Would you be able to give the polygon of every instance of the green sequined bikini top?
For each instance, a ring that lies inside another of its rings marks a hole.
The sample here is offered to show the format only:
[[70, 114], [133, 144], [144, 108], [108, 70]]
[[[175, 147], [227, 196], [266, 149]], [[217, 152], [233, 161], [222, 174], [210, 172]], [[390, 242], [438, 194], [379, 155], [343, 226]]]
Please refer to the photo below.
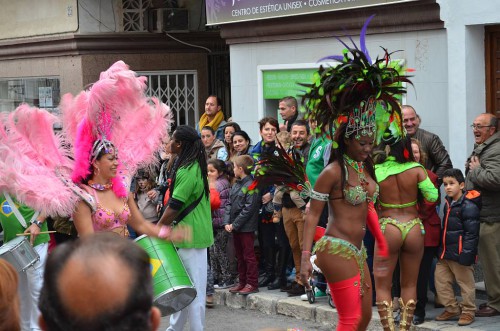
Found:
[[345, 200], [349, 203], [353, 205], [358, 205], [364, 202], [372, 202], [370, 201], [376, 202], [379, 194], [379, 187], [376, 183], [376, 189], [372, 197], [369, 196], [368, 193], [362, 185], [352, 186], [347, 184], [343, 191]]
[[376, 189], [372, 197], [368, 196], [368, 192], [366, 189], [368, 183], [364, 174], [364, 163], [355, 161], [348, 156], [344, 154], [344, 158], [345, 162], [355, 170], [358, 175], [360, 185], [353, 186], [348, 184], [348, 172], [347, 165], [344, 164], [345, 168], [346, 178], [346, 185], [343, 190], [345, 200], [352, 205], [358, 205], [364, 202], [376, 202], [379, 194], [379, 187], [376, 183]]

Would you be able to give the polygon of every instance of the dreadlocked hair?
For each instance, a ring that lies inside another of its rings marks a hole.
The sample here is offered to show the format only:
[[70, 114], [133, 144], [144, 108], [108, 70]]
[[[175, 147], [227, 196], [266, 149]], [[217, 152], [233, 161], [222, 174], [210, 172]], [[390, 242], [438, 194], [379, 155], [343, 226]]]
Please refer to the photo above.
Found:
[[[177, 127], [173, 135], [174, 139], [182, 143], [182, 148], [179, 154], [171, 172], [173, 176], [171, 185], [172, 189], [175, 185], [177, 170], [183, 167], [189, 166], [195, 162], [198, 162], [203, 180], [205, 194], [208, 199], [209, 195], [209, 188], [207, 176], [207, 164], [205, 148], [195, 129], [186, 125], [182, 125]], [[172, 196], [173, 190], [170, 190], [170, 196]]]
[[[341, 172], [341, 187], [344, 188], [347, 184], [347, 167], [343, 156], [346, 151], [346, 139], [354, 140], [355, 138], [353, 135], [348, 138], [345, 138], [345, 134], [347, 127], [347, 123], [342, 123], [339, 127], [335, 132], [334, 141], [338, 144], [337, 148], [332, 149], [333, 153], [331, 155], [329, 162], [330, 163], [337, 161], [339, 164]], [[364, 162], [366, 170], [373, 179], [376, 180], [374, 165], [373, 159], [369, 155]], [[342, 188], [342, 198], [344, 198], [344, 191]]]

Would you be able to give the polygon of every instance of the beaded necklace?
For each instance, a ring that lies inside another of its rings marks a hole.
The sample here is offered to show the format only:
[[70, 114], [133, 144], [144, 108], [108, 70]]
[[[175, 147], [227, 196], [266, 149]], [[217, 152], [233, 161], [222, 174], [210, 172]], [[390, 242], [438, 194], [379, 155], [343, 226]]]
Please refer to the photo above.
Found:
[[[363, 161], [356, 161], [352, 159], [346, 154], [343, 155], [343, 156], [346, 163], [355, 170], [358, 176], [359, 182], [359, 184], [363, 190], [364, 191], [366, 192], [366, 188], [368, 184], [368, 182], [366, 179], [364, 172], [364, 166], [365, 166]], [[346, 178], [348, 175], [347, 169], [346, 168]]]
[[111, 189], [113, 187], [113, 183], [112, 182], [106, 183], [108, 184], [103, 184], [97, 183], [92, 180], [89, 180], [88, 183], [89, 186], [99, 191], [103, 191]]
[[346, 154], [343, 155], [343, 156], [348, 165], [349, 165], [359, 174], [363, 174], [364, 170], [364, 162], [362, 161], [356, 161], [352, 159]]

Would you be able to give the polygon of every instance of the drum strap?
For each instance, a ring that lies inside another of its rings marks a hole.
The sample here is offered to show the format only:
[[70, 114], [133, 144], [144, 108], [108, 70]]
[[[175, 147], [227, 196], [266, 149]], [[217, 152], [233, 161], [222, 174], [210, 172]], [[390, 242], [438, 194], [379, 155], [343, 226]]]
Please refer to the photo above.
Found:
[[173, 222], [173, 225], [176, 225], [181, 222], [184, 218], [188, 214], [198, 205], [202, 198], [204, 194], [204, 192], [202, 192], [200, 196], [197, 200], [192, 203], [176, 216]]
[[[15, 204], [10, 196], [7, 192], [4, 192], [4, 195], [19, 223], [25, 228], [29, 227], [28, 226], [26, 222], [26, 221], [17, 208]], [[37, 211], [36, 210], [33, 216], [30, 221], [30, 225], [39, 215], [39, 212]]]

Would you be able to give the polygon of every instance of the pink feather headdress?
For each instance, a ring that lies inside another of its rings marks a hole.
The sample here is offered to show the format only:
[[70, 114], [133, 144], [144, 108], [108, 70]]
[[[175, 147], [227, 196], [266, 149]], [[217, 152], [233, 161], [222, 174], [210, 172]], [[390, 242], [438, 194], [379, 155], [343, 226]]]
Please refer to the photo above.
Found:
[[70, 186], [64, 184], [60, 179], [57, 174], [69, 173], [72, 163], [66, 150], [63, 146], [61, 137], [53, 133], [53, 126], [59, 119], [45, 110], [36, 108], [23, 104], [10, 114], [3, 113], [0, 126], [7, 128], [1, 133], [0, 162], [0, 170], [2, 174], [0, 182], [0, 189], [16, 197], [17, 200], [36, 210], [41, 211], [49, 215], [70, 215], [79, 199], [73, 192]]
[[139, 167], [148, 165], [156, 161], [154, 154], [160, 147], [162, 139], [167, 136], [172, 122], [172, 115], [169, 108], [154, 98], [150, 99], [145, 95], [146, 85], [146, 77], [137, 77], [123, 61], [118, 61], [106, 71], [101, 73], [100, 79], [87, 90], [74, 97], [70, 95], [65, 95], [62, 100], [61, 107], [63, 114], [63, 125], [66, 137], [74, 149], [75, 164], [71, 178], [76, 183], [80, 183], [89, 177], [91, 170], [91, 160], [97, 156], [92, 154], [93, 146], [97, 140], [97, 152], [109, 142], [119, 151], [120, 164], [118, 168], [119, 176], [113, 179], [113, 189], [119, 197], [127, 196], [128, 176], [134, 173]]
[[62, 110], [63, 134], [54, 134], [53, 125], [61, 119], [43, 109], [22, 105], [10, 114], [3, 113], [0, 118], [0, 189], [14, 195], [18, 201], [47, 214], [64, 216], [71, 215], [78, 201], [84, 199], [94, 210], [95, 204], [92, 196], [75, 184], [84, 182], [90, 174], [93, 145], [97, 141], [95, 152], [103, 145], [105, 149], [111, 146], [120, 153], [119, 176], [113, 179], [113, 189], [117, 196], [123, 197], [127, 196], [126, 173], [133, 174], [138, 168], [156, 162], [155, 153], [159, 148], [164, 137], [168, 135], [172, 120], [172, 115], [169, 108], [155, 99], [150, 99], [145, 96], [145, 78], [136, 76], [123, 61], [118, 61], [100, 76], [100, 80], [89, 89], [74, 97], [69, 94], [63, 96], [60, 106]]

